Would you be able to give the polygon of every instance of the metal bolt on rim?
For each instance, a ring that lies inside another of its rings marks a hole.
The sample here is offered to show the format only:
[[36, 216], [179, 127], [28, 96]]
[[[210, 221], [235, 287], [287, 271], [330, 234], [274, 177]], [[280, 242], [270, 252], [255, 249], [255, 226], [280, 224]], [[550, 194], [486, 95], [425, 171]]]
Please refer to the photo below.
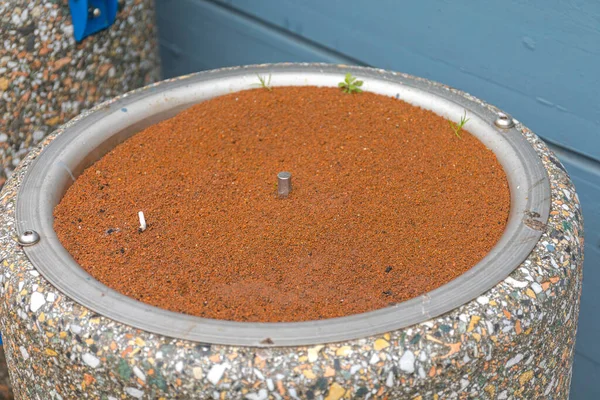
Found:
[[30, 246], [35, 244], [39, 242], [40, 238], [40, 236], [36, 231], [30, 230], [26, 230], [18, 236], [18, 243], [22, 246]]
[[[550, 188], [547, 173], [538, 155], [507, 115], [510, 124], [498, 132], [498, 112], [474, 98], [427, 80], [398, 73], [367, 68], [317, 64], [276, 64], [224, 69], [204, 72], [160, 83], [106, 103], [68, 125], [64, 131], [45, 148], [26, 172], [17, 196], [16, 215], [18, 233], [35, 229], [44, 239], [34, 246], [23, 247], [28, 259], [45, 278], [68, 297], [99, 314], [129, 326], [169, 337], [216, 344], [266, 347], [318, 344], [350, 340], [396, 330], [436, 317], [472, 300], [499, 283], [527, 258], [542, 235], [540, 230], [532, 229], [523, 222], [524, 215], [531, 212], [539, 214], [539, 221], [546, 222], [550, 209]], [[288, 323], [246, 323], [208, 319], [181, 314], [153, 307], [120, 294], [94, 279], [82, 269], [60, 243], [53, 229], [53, 210], [75, 178], [114, 147], [146, 127], [173, 116], [192, 105], [210, 98], [237, 91], [253, 88], [258, 74], [271, 74], [271, 86], [310, 85], [335, 87], [348, 72], [364, 81], [364, 90], [398, 98], [436, 113], [457, 123], [467, 110], [469, 114], [469, 130], [485, 145], [493, 151], [506, 172], [511, 194], [511, 210], [505, 232], [494, 248], [477, 264], [458, 278], [422, 296], [385, 308], [361, 314], [325, 320]]]
[[494, 122], [494, 123], [498, 128], [505, 129], [509, 129], [514, 127], [515, 125], [513, 118], [507, 114], [503, 113], [499, 113], [497, 118]]

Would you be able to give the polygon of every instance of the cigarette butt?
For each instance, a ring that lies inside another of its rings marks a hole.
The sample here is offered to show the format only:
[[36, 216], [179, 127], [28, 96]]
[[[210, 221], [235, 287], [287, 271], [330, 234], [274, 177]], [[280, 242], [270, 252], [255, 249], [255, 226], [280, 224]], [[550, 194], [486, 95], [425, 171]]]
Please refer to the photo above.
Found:
[[139, 211], [138, 213], [140, 224], [139, 231], [142, 232], [146, 230], [147, 226], [143, 211]]

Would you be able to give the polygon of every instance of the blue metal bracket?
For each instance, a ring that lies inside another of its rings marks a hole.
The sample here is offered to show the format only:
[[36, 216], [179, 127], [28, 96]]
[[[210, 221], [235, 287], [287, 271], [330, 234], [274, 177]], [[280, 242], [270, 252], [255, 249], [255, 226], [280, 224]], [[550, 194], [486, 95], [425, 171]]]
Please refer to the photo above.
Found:
[[117, 11], [117, 0], [69, 0], [69, 5], [71, 13], [75, 39], [79, 42], [88, 36], [106, 28], [114, 23]]

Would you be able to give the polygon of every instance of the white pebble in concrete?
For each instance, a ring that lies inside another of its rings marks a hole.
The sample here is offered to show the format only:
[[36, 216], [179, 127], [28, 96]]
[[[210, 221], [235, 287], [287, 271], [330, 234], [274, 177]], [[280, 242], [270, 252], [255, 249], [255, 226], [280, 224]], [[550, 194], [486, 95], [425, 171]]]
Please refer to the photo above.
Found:
[[264, 375], [257, 369], [255, 367], [254, 372], [254, 373], [258, 379], [263, 380], [265, 379]]
[[387, 378], [385, 383], [387, 387], [393, 387], [394, 383], [394, 376], [392, 371], [391, 370], [388, 374]]
[[400, 369], [405, 372], [410, 373], [414, 373], [415, 368], [414, 367], [415, 360], [415, 356], [413, 352], [412, 352], [408, 350], [406, 351], [405, 351], [400, 360]]
[[505, 366], [506, 370], [507, 369], [519, 363], [524, 357], [522, 354], [517, 354], [517, 355], [509, 360], [508, 361]]
[[90, 353], [84, 353], [82, 356], [82, 361], [83, 359], [84, 363], [93, 368], [97, 368], [100, 364], [100, 360], [96, 357]]
[[144, 396], [144, 392], [136, 388], [128, 387], [127, 386], [124, 390], [126, 393], [135, 398], [140, 399]]
[[22, 346], [19, 347], [19, 348], [22, 355], [24, 361], [28, 360], [29, 356], [29, 355], [26, 349]]
[[535, 282], [531, 284], [531, 289], [535, 292], [533, 293], [538, 294], [542, 292], [543, 290], [540, 284], [536, 282]]
[[71, 324], [70, 327], [71, 332], [75, 333], [76, 334], [80, 334], [82, 330], [82, 328], [80, 326]]
[[46, 302], [45, 298], [43, 294], [38, 292], [34, 292], [31, 297], [30, 306], [30, 310], [33, 312], [37, 312]]
[[177, 372], [181, 372], [183, 369], [183, 363], [184, 362], [180, 361], [175, 364], [175, 368]]
[[139, 367], [135, 366], [134, 365], [133, 371], [136, 376], [141, 380], [144, 382], [146, 381], [146, 377], [144, 373], [143, 373]]
[[518, 281], [511, 277], [509, 277], [505, 279], [505, 282], [515, 287], [520, 288], [525, 288], [527, 285], [528, 287], [528, 282], [520, 281]]
[[257, 393], [250, 393], [245, 396], [246, 399], [251, 400], [267, 400], [268, 398], [268, 393], [266, 389], [262, 389]]
[[227, 364], [217, 364], [212, 367], [207, 376], [207, 378], [213, 385], [217, 385], [224, 373], [227, 368]]
[[266, 380], [267, 386], [269, 391], [273, 391], [275, 390], [275, 386], [273, 380], [269, 378], [269, 379]]

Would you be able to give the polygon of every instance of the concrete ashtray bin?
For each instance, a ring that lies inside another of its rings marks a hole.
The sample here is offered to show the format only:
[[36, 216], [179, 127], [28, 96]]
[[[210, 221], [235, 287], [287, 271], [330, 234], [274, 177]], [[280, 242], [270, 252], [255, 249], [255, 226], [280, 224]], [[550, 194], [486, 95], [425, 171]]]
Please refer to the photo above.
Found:
[[[17, 398], [220, 398], [224, 399], [313, 398], [395, 398], [426, 399], [493, 398], [568, 399], [582, 276], [583, 248], [583, 223], [577, 195], [564, 168], [538, 137], [513, 118], [466, 93], [420, 78], [375, 69], [319, 64], [282, 64], [255, 66], [208, 71], [163, 82], [120, 96], [76, 117], [49, 136], [38, 149], [31, 152], [7, 182], [0, 196], [0, 235], [2, 267], [2, 314], [0, 321]], [[207, 319], [171, 312], [141, 303], [120, 294], [97, 281], [80, 268], [61, 245], [53, 230], [53, 209], [77, 176], [120, 142], [149, 126], [203, 100], [252, 87], [258, 74], [270, 74], [273, 87], [297, 85], [336, 86], [347, 71], [365, 80], [364, 90], [403, 99], [456, 122], [466, 109], [471, 117], [469, 131], [493, 151], [507, 174], [511, 195], [511, 210], [504, 236], [482, 261], [458, 278], [422, 296], [379, 310], [335, 319], [288, 323], [247, 323]]]

